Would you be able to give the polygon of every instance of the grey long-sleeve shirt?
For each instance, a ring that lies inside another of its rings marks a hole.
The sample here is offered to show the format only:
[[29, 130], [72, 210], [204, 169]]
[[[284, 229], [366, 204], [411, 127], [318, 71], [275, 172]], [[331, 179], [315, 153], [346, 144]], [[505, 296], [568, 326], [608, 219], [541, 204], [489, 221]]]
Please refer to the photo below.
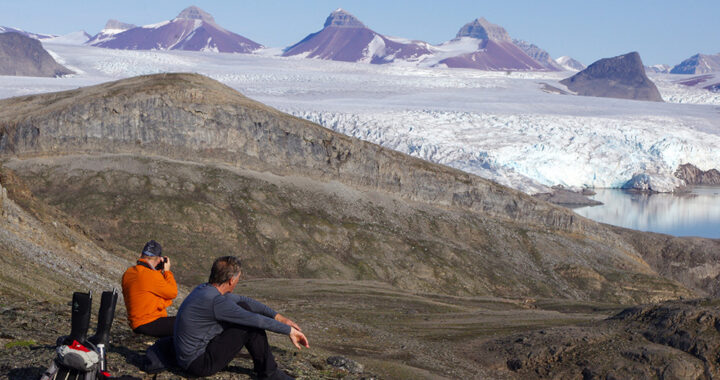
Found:
[[[221, 333], [223, 328], [220, 322], [226, 322], [258, 328], [288, 335], [291, 331], [291, 327], [273, 319], [278, 314], [273, 309], [251, 298], [228, 293], [223, 295], [212, 285], [206, 283], [196, 287], [184, 300], [178, 311], [174, 328], [174, 342], [178, 364], [185, 369], [204, 352], [210, 340]], [[241, 307], [238, 303], [244, 303], [250, 310]]]

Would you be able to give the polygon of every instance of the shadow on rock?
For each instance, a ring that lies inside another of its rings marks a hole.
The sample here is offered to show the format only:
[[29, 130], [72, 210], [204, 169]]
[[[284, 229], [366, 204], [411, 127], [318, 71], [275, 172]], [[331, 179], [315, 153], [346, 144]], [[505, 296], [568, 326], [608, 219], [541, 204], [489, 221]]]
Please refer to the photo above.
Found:
[[8, 380], [19, 380], [34, 379], [38, 379], [44, 372], [46, 368], [42, 367], [30, 367], [26, 368], [19, 368], [10, 370], [8, 374]]

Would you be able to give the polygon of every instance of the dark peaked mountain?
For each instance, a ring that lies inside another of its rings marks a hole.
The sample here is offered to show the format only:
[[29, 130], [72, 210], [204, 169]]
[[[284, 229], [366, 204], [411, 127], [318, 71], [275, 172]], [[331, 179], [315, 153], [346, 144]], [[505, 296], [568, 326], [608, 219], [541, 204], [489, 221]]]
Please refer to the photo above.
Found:
[[641, 58], [637, 52], [633, 52], [615, 57], [602, 59], [593, 63], [584, 70], [560, 82], [579, 95], [653, 101], [663, 101], [661, 96], [656, 86], [647, 76]]
[[[613, 230], [561, 208], [475, 176], [345, 136], [262, 105], [209, 78], [191, 74], [162, 74], [128, 79], [69, 91], [0, 100], [0, 157], [9, 158], [3, 165], [17, 174], [38, 197], [86, 224], [89, 231], [102, 237], [98, 244], [116, 244], [132, 251], [151, 237], [167, 243], [166, 249], [173, 252], [181, 280], [190, 283], [204, 278], [207, 264], [219, 252], [243, 256], [248, 272], [256, 276], [320, 278], [382, 281], [404, 289], [455, 294], [554, 297], [589, 300], [650, 301], [690, 295], [692, 291], [658, 274], [631, 245]], [[689, 265], [686, 270], [673, 274], [696, 290], [699, 272]]]
[[57, 63], [43, 47], [41, 43], [37, 40], [17, 33], [12, 32], [0, 34], [0, 75], [25, 76], [48, 77], [54, 77], [73, 74], [72, 71]]
[[514, 43], [504, 28], [489, 22], [483, 18], [479, 18], [463, 26], [457, 34], [455, 40], [446, 43], [458, 42], [465, 39], [477, 40], [477, 50], [441, 60], [439, 63], [454, 68], [471, 68], [485, 70], [548, 70], [545, 66], [532, 58]]
[[251, 53], [263, 46], [244, 37], [226, 30], [215, 23], [214, 18], [209, 14], [197, 7], [192, 6], [182, 11], [175, 19], [156, 24], [124, 29], [130, 26], [111, 20], [103, 31], [94, 37], [88, 44], [100, 47], [118, 49], [141, 50], [175, 50], [208, 51], [234, 53]]
[[414, 60], [431, 53], [428, 43], [418, 41], [411, 41], [383, 36], [368, 28], [364, 24], [351, 14], [341, 9], [337, 9], [331, 13], [325, 21], [323, 29], [306, 37], [301, 41], [289, 47], [284, 51], [283, 56], [290, 56], [303, 55], [308, 58], [315, 58], [351, 62], [365, 62], [377, 64], [387, 63], [397, 60]]
[[720, 53], [715, 55], [697, 54], [685, 60], [671, 69], [669, 73], [676, 74], [705, 74], [713, 72], [720, 72]]

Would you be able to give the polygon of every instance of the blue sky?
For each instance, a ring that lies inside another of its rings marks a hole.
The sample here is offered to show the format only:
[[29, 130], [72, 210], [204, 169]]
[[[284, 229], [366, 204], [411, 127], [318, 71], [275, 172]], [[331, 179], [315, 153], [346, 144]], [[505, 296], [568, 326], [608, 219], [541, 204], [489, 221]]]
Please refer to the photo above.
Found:
[[181, 10], [190, 5], [197, 5], [211, 14], [221, 26], [270, 47], [282, 47], [290, 45], [321, 28], [326, 16], [335, 9], [343, 8], [356, 16], [369, 27], [382, 34], [421, 40], [436, 44], [453, 38], [462, 25], [480, 16], [504, 27], [512, 37], [527, 40], [546, 50], [554, 57], [569, 55], [587, 64], [601, 58], [619, 55], [631, 51], [638, 51], [646, 64], [664, 63], [674, 65], [697, 53], [713, 54], [720, 53], [719, 0], [624, 0], [588, 1], [584, 0], [562, 1], [547, 0], [503, 1], [455, 0], [442, 1], [420, 0], [312, 0], [191, 0], [187, 1], [167, 0], [99, 0], [91, 1], [69, 0], [0, 0], [0, 25], [14, 27], [37, 33], [64, 34], [83, 29], [92, 35], [100, 31], [109, 18], [138, 25], [149, 24], [174, 18]]

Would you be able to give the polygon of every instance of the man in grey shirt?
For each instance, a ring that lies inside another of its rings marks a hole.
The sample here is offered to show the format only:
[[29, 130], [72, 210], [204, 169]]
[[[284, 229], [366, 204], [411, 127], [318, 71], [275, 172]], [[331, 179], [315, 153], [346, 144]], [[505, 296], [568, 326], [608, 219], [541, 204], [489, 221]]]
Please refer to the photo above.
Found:
[[239, 353], [243, 346], [247, 348], [253, 360], [255, 371], [260, 379], [292, 379], [279, 369], [270, 350], [265, 330], [287, 335], [295, 346], [299, 349], [303, 346], [309, 348], [309, 343], [299, 326], [267, 306], [251, 298], [231, 294], [241, 277], [240, 259], [232, 256], [225, 256], [215, 260], [212, 267], [209, 282], [198, 286], [187, 296], [178, 310], [174, 330], [174, 342], [178, 364], [190, 373], [197, 376], [209, 376], [221, 370]]

